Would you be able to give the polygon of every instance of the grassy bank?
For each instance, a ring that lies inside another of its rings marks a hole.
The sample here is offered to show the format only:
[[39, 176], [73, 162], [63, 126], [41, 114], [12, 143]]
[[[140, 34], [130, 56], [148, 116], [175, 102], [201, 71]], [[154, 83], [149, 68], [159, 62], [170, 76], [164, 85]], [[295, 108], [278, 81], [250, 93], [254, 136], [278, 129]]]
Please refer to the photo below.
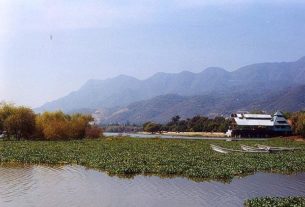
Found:
[[256, 198], [248, 200], [245, 203], [245, 207], [287, 207], [304, 207], [305, 205], [305, 197], [289, 197], [285, 198], [277, 197], [265, 197], [261, 198]]
[[255, 145], [256, 141], [230, 142], [207, 140], [175, 140], [153, 139], [119, 138], [109, 138], [98, 140], [66, 141], [0, 141], [0, 160], [2, 163], [11, 162], [15, 162], [35, 164], [77, 164], [106, 171], [112, 174], [131, 175], [143, 173], [148, 174], [183, 176], [194, 178], [207, 179], [230, 179], [237, 175], [252, 173], [256, 171], [264, 171], [284, 173], [297, 172], [305, 171], [305, 143], [291, 141], [280, 139], [267, 141], [263, 141], [264, 144], [276, 146], [286, 146], [301, 147], [303, 150], [292, 152], [284, 152], [272, 154], [268, 154], [264, 153], [260, 154], [244, 153], [220, 154], [211, 150], [209, 144], [213, 143], [226, 147], [239, 148], [241, 144]]

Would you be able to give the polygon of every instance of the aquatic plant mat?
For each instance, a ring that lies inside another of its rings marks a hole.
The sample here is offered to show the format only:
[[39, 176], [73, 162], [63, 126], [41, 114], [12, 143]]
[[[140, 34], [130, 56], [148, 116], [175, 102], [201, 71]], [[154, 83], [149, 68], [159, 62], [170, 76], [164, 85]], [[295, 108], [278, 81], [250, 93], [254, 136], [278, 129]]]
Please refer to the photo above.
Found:
[[[229, 180], [236, 176], [240, 176], [260, 171], [283, 173], [305, 172], [305, 143], [291, 141], [284, 139], [276, 139], [265, 141], [245, 141], [231, 142], [207, 140], [141, 139], [123, 137], [125, 138], [108, 138], [96, 140], [62, 141], [0, 141], [0, 162], [5, 163], [47, 164], [76, 164], [105, 171], [113, 175], [117, 175], [132, 176], [138, 174], [153, 174], [161, 176], [183, 176], [195, 179], [218, 179]], [[246, 144], [253, 147], [257, 143], [272, 146], [299, 147], [303, 149], [290, 152], [268, 153], [244, 153], [236, 152], [228, 154], [217, 153], [210, 148], [210, 144], [215, 144], [225, 147], [235, 149], [240, 149], [240, 144]]]
[[244, 207], [304, 207], [305, 205], [305, 197], [288, 197], [284, 198], [280, 197], [264, 197], [260, 198], [256, 198], [247, 200], [244, 205], [246, 206]]

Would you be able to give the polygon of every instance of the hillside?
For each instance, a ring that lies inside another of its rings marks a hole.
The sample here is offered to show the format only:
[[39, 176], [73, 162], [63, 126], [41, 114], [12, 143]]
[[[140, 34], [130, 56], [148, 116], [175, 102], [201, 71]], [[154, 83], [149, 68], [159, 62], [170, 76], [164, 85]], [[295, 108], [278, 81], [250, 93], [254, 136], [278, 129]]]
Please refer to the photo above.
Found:
[[[92, 109], [120, 107], [126, 106], [134, 102], [150, 99], [157, 96], [169, 94], [174, 94], [178, 97], [183, 96], [196, 96], [205, 97], [204, 108], [214, 103], [213, 98], [224, 100], [231, 99], [227, 96], [233, 92], [236, 94], [246, 94], [250, 93], [255, 94], [276, 93], [290, 87], [295, 87], [305, 83], [305, 56], [297, 61], [293, 62], [267, 63], [252, 64], [230, 72], [220, 68], [208, 68], [199, 73], [193, 73], [186, 71], [177, 74], [159, 73], [145, 80], [140, 80], [129, 76], [121, 75], [112, 79], [102, 80], [89, 80], [78, 90], [71, 93], [66, 96], [54, 101], [45, 104], [35, 110], [39, 112], [46, 110], [53, 110], [76, 111], [81, 108]], [[217, 94], [217, 97], [212, 96], [209, 94]]]
[[239, 111], [264, 110], [271, 113], [279, 109], [285, 111], [305, 110], [305, 85], [296, 87], [285, 89], [275, 94], [268, 93], [266, 94], [247, 94], [239, 93], [229, 94], [225, 96], [222, 94], [212, 94], [200, 96], [183, 96], [171, 94], [167, 95], [158, 96], [149, 100], [141, 101], [131, 104], [126, 107], [115, 110], [109, 113], [103, 113], [102, 115], [96, 114], [100, 119], [102, 123], [124, 123], [128, 122], [141, 124], [147, 121], [154, 121], [162, 123], [166, 122], [172, 118], [175, 114], [185, 118], [191, 117], [197, 115], [201, 115], [213, 117], [216, 116], [228, 115], [233, 112]]

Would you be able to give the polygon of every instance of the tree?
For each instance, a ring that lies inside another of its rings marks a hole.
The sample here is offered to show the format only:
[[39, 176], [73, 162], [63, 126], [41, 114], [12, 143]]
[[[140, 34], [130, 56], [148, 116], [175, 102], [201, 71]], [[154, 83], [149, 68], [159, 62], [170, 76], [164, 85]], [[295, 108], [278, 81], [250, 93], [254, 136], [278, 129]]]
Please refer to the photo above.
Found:
[[179, 119], [180, 121], [180, 116], [178, 115], [175, 116], [171, 118], [173, 119], [171, 119], [173, 123], [176, 123], [174, 124], [178, 123]]
[[291, 119], [292, 125], [292, 127], [294, 134], [303, 136], [304, 138], [305, 136], [305, 112], [297, 112], [299, 113], [295, 113], [292, 117]]
[[69, 131], [68, 124], [70, 117], [62, 112], [60, 111], [56, 111], [58, 112], [45, 112], [37, 117], [36, 120], [36, 135], [43, 136], [38, 138], [43, 138], [49, 140], [68, 139]]
[[15, 112], [16, 108], [13, 104], [10, 104], [3, 102], [4, 103], [0, 103], [0, 132], [4, 131], [4, 124], [5, 120]]
[[153, 122], [145, 122], [143, 125], [143, 130], [145, 131], [146, 126], [150, 124], [151, 123]]
[[50, 140], [61, 140], [76, 139], [80, 139], [84, 138], [89, 134], [95, 134], [93, 138], [96, 136], [100, 136], [102, 132], [98, 127], [94, 127], [90, 133], [90, 129], [93, 127], [89, 124], [95, 119], [90, 115], [85, 115], [79, 114], [67, 115], [60, 111], [55, 112], [46, 112], [36, 117], [36, 131], [35, 136], [39, 138]]
[[100, 136], [103, 131], [96, 126], [91, 126], [91, 122], [95, 119], [90, 115], [75, 114], [71, 115], [65, 114], [61, 111], [53, 112], [45, 112], [42, 114], [36, 115], [30, 108], [24, 107], [17, 107], [11, 104], [0, 103], [0, 133], [6, 132], [9, 139], [12, 136], [19, 140], [22, 138], [29, 139], [38, 139], [57, 140], [76, 139], [80, 139], [84, 138], [88, 134], [94, 136]]
[[4, 124], [4, 130], [6, 130], [9, 137], [12, 135], [18, 140], [22, 138], [24, 138], [29, 139], [33, 134], [35, 130], [35, 116], [34, 112], [30, 109], [25, 107], [18, 107], [13, 110], [13, 112], [5, 119]]
[[176, 131], [179, 132], [183, 132], [188, 131], [187, 122], [186, 120], [182, 120], [180, 121], [179, 121], [176, 127]]
[[69, 129], [68, 134], [69, 138], [73, 139], [77, 139], [84, 138], [86, 134], [86, 129], [91, 127], [90, 126], [89, 124], [92, 120], [93, 122], [93, 117], [90, 115], [75, 114], [71, 116], [69, 123]]
[[98, 138], [102, 136], [103, 131], [100, 127], [96, 126], [90, 126], [92, 127], [87, 127], [85, 131], [85, 137], [88, 138]]
[[161, 130], [162, 125], [151, 122], [147, 122], [149, 123], [145, 123], [144, 128], [143, 126], [144, 131], [152, 133], [160, 132]]
[[[211, 119], [207, 117], [197, 115], [192, 118], [188, 118], [185, 120], [181, 120], [179, 116], [176, 116], [172, 117], [171, 121], [166, 124], [167, 125], [162, 125], [161, 128], [164, 131], [168, 131], [185, 132], [189, 131], [196, 132], [211, 132], [215, 131], [220, 132], [224, 132], [228, 129], [230, 124], [230, 120], [223, 117], [216, 117], [212, 119]], [[152, 122], [148, 122], [143, 125], [143, 129], [144, 128], [150, 124]]]

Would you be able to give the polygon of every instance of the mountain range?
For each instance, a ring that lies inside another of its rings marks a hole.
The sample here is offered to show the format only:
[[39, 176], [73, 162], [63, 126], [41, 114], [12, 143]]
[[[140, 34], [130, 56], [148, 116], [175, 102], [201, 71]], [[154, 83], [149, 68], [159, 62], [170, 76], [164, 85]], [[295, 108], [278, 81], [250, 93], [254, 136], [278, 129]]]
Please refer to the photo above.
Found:
[[254, 64], [243, 67], [231, 72], [225, 70], [221, 68], [213, 67], [208, 68], [199, 73], [194, 73], [186, 71], [176, 74], [162, 73], [158, 73], [145, 80], [141, 80], [125, 75], [121, 75], [111, 79], [101, 80], [88, 80], [80, 89], [54, 101], [49, 102], [34, 110], [40, 112], [47, 110], [51, 111], [58, 110], [62, 110], [66, 112], [86, 112], [90, 113], [94, 112], [96, 117], [104, 123], [122, 122], [141, 123], [151, 120], [161, 122], [165, 122], [175, 115], [179, 115], [185, 118], [198, 114], [208, 116], [225, 115], [238, 110], [251, 110], [256, 109], [270, 111], [278, 110], [291, 111], [305, 109], [305, 56], [294, 62], [262, 63]]

